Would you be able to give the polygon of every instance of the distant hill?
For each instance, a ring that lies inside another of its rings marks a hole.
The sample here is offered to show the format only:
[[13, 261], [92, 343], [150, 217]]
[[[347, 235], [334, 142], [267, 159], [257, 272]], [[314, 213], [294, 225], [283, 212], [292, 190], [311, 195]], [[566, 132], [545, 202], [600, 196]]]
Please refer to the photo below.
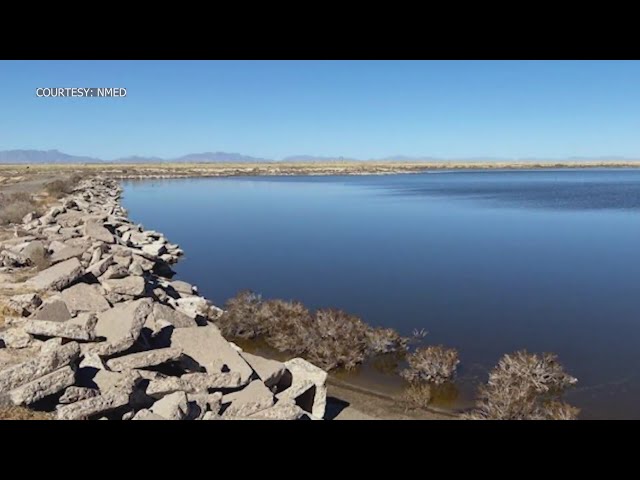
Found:
[[410, 163], [417, 162], [448, 163], [550, 163], [554, 162], [561, 163], [596, 162], [604, 163], [611, 162], [636, 162], [640, 159], [617, 156], [602, 157], [570, 157], [558, 159], [550, 158], [531, 158], [527, 157], [519, 158], [479, 157], [456, 158], [416, 157], [398, 155], [382, 158], [365, 160], [348, 157], [342, 157], [299, 155], [289, 156], [279, 160], [248, 156], [238, 153], [216, 152], [193, 153], [174, 158], [168, 158], [137, 156], [132, 156], [111, 160], [105, 160], [95, 157], [70, 155], [56, 150], [6, 150], [0, 152], [0, 164], [69, 164], [92, 163], [142, 164], [147, 163], [269, 163], [273, 162], [290, 163], [324, 163], [347, 162], [379, 162], [384, 163], [395, 162]]
[[4, 151], [0, 151], [0, 163], [25, 164], [46, 164], [69, 163], [99, 163], [103, 161], [94, 157], [77, 156], [66, 154], [57, 150], [49, 150], [45, 151], [39, 150], [8, 150]]

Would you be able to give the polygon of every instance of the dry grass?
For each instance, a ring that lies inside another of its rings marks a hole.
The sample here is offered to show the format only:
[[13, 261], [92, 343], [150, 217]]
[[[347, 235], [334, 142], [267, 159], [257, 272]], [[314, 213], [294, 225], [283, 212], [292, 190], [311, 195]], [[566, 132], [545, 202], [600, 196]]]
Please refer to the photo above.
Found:
[[432, 398], [432, 388], [430, 384], [426, 383], [411, 383], [404, 392], [402, 397], [411, 407], [426, 409], [431, 402]]
[[40, 209], [40, 205], [34, 200], [30, 194], [22, 192], [18, 192], [10, 195], [0, 194], [0, 225], [3, 225], [15, 223], [21, 223], [24, 216], [31, 212], [37, 211]]
[[450, 380], [454, 377], [457, 366], [459, 364], [458, 353], [455, 349], [447, 348], [441, 345], [417, 348], [413, 353], [407, 355], [408, 368], [402, 371], [401, 375], [411, 383], [420, 382], [426, 382], [438, 385]]
[[0, 407], [0, 420], [53, 420], [54, 418], [51, 413], [41, 412], [36, 411], [23, 407], [11, 406], [9, 407]]
[[82, 176], [78, 174], [75, 174], [68, 178], [55, 180], [44, 185], [45, 191], [51, 196], [55, 198], [60, 198], [65, 196], [73, 192], [75, 187], [79, 182], [82, 178]]
[[577, 379], [567, 374], [557, 360], [555, 355], [547, 353], [540, 355], [530, 354], [525, 351], [519, 351], [512, 354], [504, 355], [490, 374], [488, 383], [480, 388], [477, 408], [466, 417], [473, 419], [515, 420], [567, 420], [577, 418], [580, 410], [561, 401], [562, 396], [568, 388], [576, 383]]

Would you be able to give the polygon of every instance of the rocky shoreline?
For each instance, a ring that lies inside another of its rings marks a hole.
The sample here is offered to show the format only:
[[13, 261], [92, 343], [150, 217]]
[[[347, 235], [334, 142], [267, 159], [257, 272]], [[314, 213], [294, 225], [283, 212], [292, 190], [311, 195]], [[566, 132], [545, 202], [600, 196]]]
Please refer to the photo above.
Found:
[[260, 419], [321, 419], [325, 416], [327, 372], [298, 357], [281, 363], [246, 352], [223, 337], [214, 321], [224, 312], [198, 293], [196, 288], [184, 281], [172, 281], [172, 266], [184, 252], [161, 234], [132, 223], [120, 203], [121, 188], [113, 178], [91, 177], [80, 182], [72, 193], [55, 204], [41, 217], [29, 213], [15, 230], [15, 237], [0, 242], [0, 272], [15, 279], [24, 272], [28, 279], [0, 284], [8, 299], [3, 307], [4, 327], [0, 322], [0, 407], [21, 406], [48, 412], [58, 419], [169, 420]]

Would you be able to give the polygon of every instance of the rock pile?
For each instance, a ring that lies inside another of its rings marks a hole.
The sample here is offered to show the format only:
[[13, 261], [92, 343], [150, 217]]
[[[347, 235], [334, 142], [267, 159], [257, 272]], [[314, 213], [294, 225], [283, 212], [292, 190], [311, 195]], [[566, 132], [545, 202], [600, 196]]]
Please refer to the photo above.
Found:
[[5, 327], [0, 332], [0, 404], [26, 405], [36, 409], [54, 411], [57, 419], [204, 420], [225, 419], [321, 419], [325, 414], [327, 373], [299, 357], [283, 363], [246, 353], [222, 336], [214, 322], [223, 312], [197, 293], [197, 289], [184, 281], [172, 281], [172, 266], [184, 252], [159, 233], [131, 223], [119, 202], [121, 189], [114, 180], [93, 177], [82, 182], [73, 194], [51, 208], [40, 219], [29, 213], [22, 221], [26, 236], [9, 239], [0, 246], [0, 269], [10, 271], [32, 265], [36, 256], [47, 259], [50, 265], [25, 282], [27, 293], [9, 297], [6, 307], [16, 315], [5, 319]]

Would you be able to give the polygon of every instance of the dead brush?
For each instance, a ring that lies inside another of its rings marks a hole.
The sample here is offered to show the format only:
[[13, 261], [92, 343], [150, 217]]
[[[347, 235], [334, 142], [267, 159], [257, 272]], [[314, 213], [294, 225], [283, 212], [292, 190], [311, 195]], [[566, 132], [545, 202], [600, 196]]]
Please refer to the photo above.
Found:
[[411, 383], [420, 382], [426, 382], [438, 385], [443, 383], [453, 378], [459, 361], [457, 350], [439, 345], [423, 347], [417, 349], [406, 357], [408, 367], [401, 371], [401, 376]]
[[576, 419], [579, 413], [579, 409], [561, 401], [562, 394], [577, 382], [577, 379], [567, 374], [557, 360], [556, 355], [545, 353], [541, 355], [530, 354], [523, 350], [503, 356], [496, 367], [490, 373], [488, 383], [480, 387], [476, 409], [465, 416], [471, 419], [519, 420], [562, 420]]
[[403, 393], [402, 398], [409, 406], [416, 408], [426, 409], [432, 401], [432, 387], [430, 384], [422, 382], [410, 383]]
[[19, 192], [10, 195], [4, 194], [0, 194], [0, 224], [2, 225], [20, 223], [22, 222], [22, 218], [29, 213], [40, 210], [39, 204], [34, 200], [30, 194], [23, 192]]

